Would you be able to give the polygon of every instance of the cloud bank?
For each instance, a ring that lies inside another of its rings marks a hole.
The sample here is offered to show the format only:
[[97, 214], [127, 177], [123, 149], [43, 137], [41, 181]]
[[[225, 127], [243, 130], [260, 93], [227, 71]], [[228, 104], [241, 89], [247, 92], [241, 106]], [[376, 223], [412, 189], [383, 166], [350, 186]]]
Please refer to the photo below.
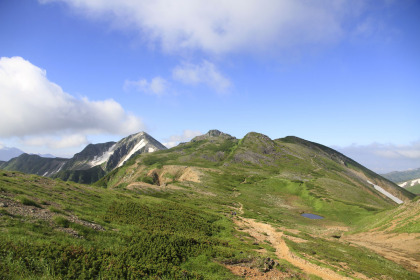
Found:
[[287, 48], [293, 48], [308, 44], [312, 45], [327, 44], [340, 40], [352, 26], [352, 19], [361, 15], [367, 5], [368, 1], [354, 0], [342, 0], [338, 1], [322, 0], [313, 1], [297, 0], [215, 0], [211, 1], [201, 0], [179, 0], [175, 1], [159, 0], [150, 1], [146, 0], [123, 0], [119, 1], [97, 0], [38, 0], [42, 3], [57, 2], [64, 2], [77, 11], [92, 19], [105, 21], [109, 21], [113, 28], [137, 30], [149, 43], [160, 45], [163, 50], [170, 52], [188, 50], [197, 50], [215, 54], [231, 53], [240, 51], [257, 52]]
[[387, 173], [393, 171], [401, 171], [420, 167], [420, 140], [407, 145], [403, 145], [383, 144], [375, 143], [368, 145], [354, 145], [346, 147], [334, 147], [340, 152], [378, 173]]
[[[125, 111], [120, 104], [111, 99], [100, 101], [92, 101], [87, 98], [77, 98], [63, 91], [61, 87], [47, 79], [46, 71], [32, 64], [21, 57], [1, 57], [0, 62], [0, 120], [0, 137], [5, 138], [17, 137], [24, 138], [29, 143], [40, 144], [39, 140], [47, 135], [54, 136], [44, 143], [51, 146], [60, 147], [70, 146], [77, 143], [85, 143], [86, 139], [79, 136], [89, 134], [104, 134], [125, 135], [140, 131], [143, 127], [143, 123], [139, 118]], [[29, 140], [25, 138], [34, 136], [39, 137], [36, 142], [34, 138]], [[56, 139], [57, 134], [67, 136], [61, 139]]]

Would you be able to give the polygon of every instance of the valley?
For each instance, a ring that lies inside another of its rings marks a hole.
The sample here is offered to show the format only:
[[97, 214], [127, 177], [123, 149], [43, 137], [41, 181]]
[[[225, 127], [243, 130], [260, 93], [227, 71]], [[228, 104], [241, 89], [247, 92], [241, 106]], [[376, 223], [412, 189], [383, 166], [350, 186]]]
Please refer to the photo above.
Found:
[[[93, 278], [112, 279], [378, 279], [419, 279], [420, 254], [416, 249], [420, 244], [419, 198], [330, 148], [295, 137], [289, 137], [273, 140], [262, 134], [250, 132], [241, 140], [216, 130], [211, 131], [170, 149], [134, 155], [90, 185], [26, 174], [16, 171], [0, 171], [0, 279], [89, 279]], [[313, 213], [324, 219], [310, 219], [303, 217], [302, 213]], [[384, 190], [388, 195], [375, 189], [374, 184]], [[403, 203], [398, 204], [390, 195]]]

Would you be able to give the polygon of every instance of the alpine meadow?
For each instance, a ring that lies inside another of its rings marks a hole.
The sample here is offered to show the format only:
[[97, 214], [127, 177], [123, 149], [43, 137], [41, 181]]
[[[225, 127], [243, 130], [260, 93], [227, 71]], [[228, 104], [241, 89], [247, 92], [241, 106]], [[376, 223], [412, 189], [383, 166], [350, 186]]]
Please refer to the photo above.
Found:
[[152, 0], [0, 0], [0, 280], [64, 280], [68, 279], [221, 280], [416, 280], [420, 279], [420, 137], [418, 108], [420, 103], [420, 0]]
[[[419, 275], [417, 249], [420, 244], [419, 200], [414, 195], [330, 148], [295, 137], [289, 137], [273, 140], [262, 134], [250, 132], [241, 140], [216, 130], [211, 131], [168, 150], [137, 154], [92, 185], [85, 185], [5, 170], [1, 175], [1, 243], [2, 277], [6, 279], [234, 279], [368, 279], [417, 279]], [[404, 202], [399, 205], [371, 185], [369, 180]], [[317, 214], [324, 219], [304, 218], [303, 213]], [[390, 246], [391, 240], [399, 241]]]

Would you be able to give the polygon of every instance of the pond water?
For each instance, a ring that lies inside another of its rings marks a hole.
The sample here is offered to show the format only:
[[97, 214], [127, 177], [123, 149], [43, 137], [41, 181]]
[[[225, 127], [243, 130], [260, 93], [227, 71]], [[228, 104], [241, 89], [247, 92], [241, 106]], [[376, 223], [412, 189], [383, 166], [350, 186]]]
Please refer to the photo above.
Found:
[[301, 214], [301, 216], [311, 219], [323, 219], [324, 217], [317, 215], [309, 213], [305, 213]]

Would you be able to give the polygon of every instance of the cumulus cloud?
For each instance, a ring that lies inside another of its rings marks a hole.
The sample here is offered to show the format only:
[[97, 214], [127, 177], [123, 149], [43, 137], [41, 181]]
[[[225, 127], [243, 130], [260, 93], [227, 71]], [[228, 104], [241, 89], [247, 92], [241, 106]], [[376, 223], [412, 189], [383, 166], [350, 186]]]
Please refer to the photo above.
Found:
[[393, 171], [407, 170], [420, 167], [420, 140], [407, 145], [403, 145], [383, 144], [375, 143], [368, 145], [353, 145], [346, 147], [334, 147], [339, 151], [369, 168], [379, 173], [385, 173]]
[[29, 146], [40, 146], [44, 147], [45, 146], [51, 149], [61, 149], [65, 148], [78, 147], [82, 145], [87, 145], [89, 142], [86, 136], [87, 135], [76, 134], [66, 135], [57, 137], [49, 136], [31, 137], [22, 141], [23, 144]]
[[163, 94], [167, 91], [169, 84], [166, 80], [158, 76], [158, 77], [153, 78], [150, 82], [145, 79], [139, 79], [138, 81], [126, 80], [124, 84], [124, 88], [125, 90], [129, 90], [134, 89], [138, 91], [150, 94], [158, 95], [159, 96]]
[[165, 138], [165, 142], [163, 143], [167, 148], [171, 148], [177, 145], [181, 142], [186, 142], [197, 136], [202, 135], [202, 134], [200, 131], [196, 130], [184, 130], [182, 134], [180, 135], [173, 135], [166, 139]]
[[186, 84], [192, 85], [205, 84], [210, 87], [211, 87], [220, 92], [226, 91], [231, 85], [230, 80], [223, 76], [218, 70], [214, 64], [204, 60], [201, 64], [197, 64], [185, 63], [185, 62], [178, 66], [173, 69], [172, 75], [174, 79]]
[[125, 135], [139, 131], [143, 128], [142, 121], [137, 117], [125, 111], [120, 104], [111, 99], [106, 100], [94, 101], [85, 98], [77, 98], [63, 91], [61, 87], [47, 79], [46, 71], [32, 64], [28, 61], [20, 57], [1, 57], [0, 62], [0, 120], [0, 137], [4, 138], [55, 135], [73, 135], [69, 143], [64, 138], [55, 144], [57, 147], [85, 141], [79, 137], [73, 136], [79, 134], [98, 134], [105, 133], [110, 134]]
[[338, 1], [322, 0], [313, 1], [297, 0], [215, 0], [211, 1], [201, 0], [179, 0], [175, 1], [159, 0], [152, 1], [144, 0], [125, 0], [119, 1], [97, 0], [38, 0], [42, 3], [57, 2], [63, 2], [90, 18], [109, 21], [113, 28], [132, 29], [139, 31], [147, 41], [159, 45], [166, 51], [198, 50], [217, 54], [241, 51], [254, 51], [279, 50], [309, 44], [327, 44], [340, 40], [351, 25], [351, 20], [360, 17], [366, 6], [366, 1], [358, 0], [342, 0]]

